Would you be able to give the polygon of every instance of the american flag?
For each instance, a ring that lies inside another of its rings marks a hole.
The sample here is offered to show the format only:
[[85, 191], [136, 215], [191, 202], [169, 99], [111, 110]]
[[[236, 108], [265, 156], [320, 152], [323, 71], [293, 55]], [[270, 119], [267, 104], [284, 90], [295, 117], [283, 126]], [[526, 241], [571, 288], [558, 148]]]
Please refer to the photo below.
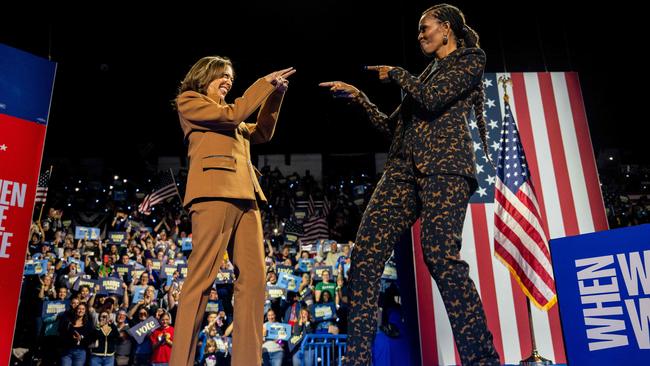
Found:
[[322, 216], [311, 216], [303, 225], [305, 233], [301, 240], [305, 244], [313, 244], [316, 240], [329, 238], [329, 230], [326, 218]]
[[284, 229], [284, 233], [297, 236], [299, 239], [304, 233], [304, 229], [302, 225], [291, 220], [290, 220], [285, 223]]
[[138, 211], [147, 215], [151, 214], [151, 208], [157, 204], [177, 195], [178, 195], [177, 186], [171, 171], [170, 171], [163, 174], [157, 184], [153, 192], [145, 196], [143, 202], [138, 206]]
[[[504, 93], [498, 82], [500, 75], [512, 78], [512, 85], [509, 90], [511, 115], [517, 123], [521, 145], [525, 150], [530, 183], [535, 187], [541, 224], [545, 238], [549, 239], [598, 231], [607, 230], [607, 223], [586, 116], [577, 73], [569, 72], [543, 73], [488, 73], [484, 74], [485, 99], [484, 114], [486, 118], [489, 148], [493, 163], [498, 161], [502, 123], [505, 118]], [[477, 121], [471, 115], [468, 122], [474, 143], [479, 187], [470, 200], [463, 228], [461, 258], [469, 264], [470, 275], [481, 297], [488, 323], [502, 364], [516, 364], [530, 355], [531, 343], [526, 297], [517, 281], [495, 255], [494, 239], [496, 232], [494, 222], [495, 205], [494, 188], [498, 175], [488, 162], [479, 138]], [[424, 264], [420, 242], [420, 227], [417, 223], [412, 230], [413, 263], [409, 264], [415, 278], [413, 292], [417, 294], [417, 307], [412, 310], [418, 314], [421, 364], [432, 365], [460, 365], [446, 311], [436, 286]], [[557, 305], [546, 311], [531, 306], [533, 328], [540, 354], [559, 363], [566, 363], [565, 353]]]
[[322, 204], [322, 212], [325, 217], [329, 216], [330, 208], [330, 203], [326, 193], [325, 195], [324, 193]]
[[45, 203], [46, 201], [48, 190], [48, 186], [51, 174], [51, 169], [41, 173], [39, 176], [35, 199], [35, 203]]
[[547, 310], [556, 302], [556, 294], [548, 243], [541, 219], [538, 202], [531, 181], [530, 172], [526, 162], [525, 153], [521, 144], [515, 121], [506, 95], [503, 123], [497, 168], [497, 174], [494, 194], [495, 198], [495, 229], [494, 236], [495, 254], [503, 261], [529, 298], [540, 308]]

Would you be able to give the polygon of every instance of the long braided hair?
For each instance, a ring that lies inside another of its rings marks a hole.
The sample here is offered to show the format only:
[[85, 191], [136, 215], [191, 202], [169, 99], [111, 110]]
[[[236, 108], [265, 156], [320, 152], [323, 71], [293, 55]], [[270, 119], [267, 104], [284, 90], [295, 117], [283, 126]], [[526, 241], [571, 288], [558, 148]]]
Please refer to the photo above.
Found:
[[[480, 48], [479, 37], [476, 31], [466, 24], [464, 15], [460, 9], [452, 5], [446, 4], [439, 4], [429, 8], [423, 12], [422, 16], [431, 16], [443, 22], [449, 22], [452, 31], [458, 48], [466, 48], [473, 47]], [[487, 141], [486, 121], [484, 115], [484, 91], [483, 84], [481, 81], [476, 88], [471, 101], [477, 122], [478, 128], [484, 151], [490, 162], [493, 165], [488, 148]]]

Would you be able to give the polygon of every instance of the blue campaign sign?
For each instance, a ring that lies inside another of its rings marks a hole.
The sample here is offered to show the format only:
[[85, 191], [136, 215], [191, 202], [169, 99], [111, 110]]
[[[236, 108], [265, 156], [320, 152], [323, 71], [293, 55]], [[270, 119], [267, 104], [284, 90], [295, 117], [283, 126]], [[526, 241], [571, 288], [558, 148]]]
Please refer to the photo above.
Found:
[[279, 276], [282, 273], [293, 274], [294, 270], [295, 269], [291, 266], [281, 265], [277, 265], [276, 268], [276, 272]]
[[332, 274], [332, 266], [322, 265], [320, 266], [316, 266], [313, 268], [314, 272], [313, 279], [316, 281], [321, 281], [322, 279], [322, 273], [327, 270], [330, 274], [330, 278], [332, 278], [331, 274]]
[[279, 287], [280, 286], [267, 285], [267, 299], [271, 300], [280, 298], [285, 299], [286, 299], [286, 289]]
[[227, 284], [234, 283], [235, 279], [235, 274], [233, 270], [221, 270], [217, 275], [215, 281], [216, 284]]
[[41, 275], [46, 273], [47, 271], [47, 266], [48, 260], [30, 260], [25, 263], [24, 268], [24, 275]]
[[182, 251], [188, 251], [192, 250], [193, 246], [192, 242], [192, 238], [183, 238], [181, 242], [181, 247]]
[[177, 266], [169, 265], [165, 265], [162, 267], [162, 271], [160, 272], [161, 276], [168, 278], [173, 278], [174, 273], [177, 271]]
[[109, 232], [108, 235], [108, 237], [111, 243], [119, 243], [123, 242], [126, 238], [127, 236], [126, 232]]
[[131, 265], [119, 264], [115, 264], [114, 267], [115, 272], [119, 274], [121, 278], [125, 275], [131, 275], [131, 274], [133, 270], [133, 266]]
[[93, 279], [88, 275], [83, 275], [75, 278], [72, 289], [76, 291], [79, 291], [80, 286], [88, 286], [91, 292], [94, 292], [94, 288], [98, 283], [98, 281]]
[[42, 318], [46, 318], [50, 317], [55, 316], [62, 313], [69, 309], [70, 302], [66, 300], [55, 300], [53, 301], [44, 301], [42, 309]]
[[578, 365], [644, 365], [650, 358], [650, 225], [631, 227], [551, 240], [550, 245], [568, 363]]
[[138, 344], [141, 344], [148, 335], [150, 334], [156, 329], [160, 327], [160, 324], [154, 316], [152, 316], [128, 329], [127, 332], [135, 339]]
[[50, 103], [56, 68], [55, 63], [8, 46], [0, 44], [0, 113], [45, 125], [48, 119]]
[[214, 312], [219, 312], [219, 311], [224, 309], [221, 303], [221, 300], [216, 300], [218, 301], [208, 301], [205, 312], [207, 313]]
[[298, 289], [302, 281], [302, 277], [282, 272], [281, 272], [278, 279], [277, 286], [287, 290], [288, 291], [297, 292]]
[[298, 269], [301, 272], [311, 272], [313, 268], [315, 262], [314, 259], [300, 259], [298, 263], [299, 264]]
[[157, 271], [160, 271], [162, 267], [162, 261], [158, 259], [152, 259], [152, 268]]
[[291, 336], [291, 325], [283, 323], [268, 323], [268, 322], [264, 324], [266, 331], [266, 340], [281, 340], [288, 341]]
[[[144, 299], [144, 296], [146, 289], [149, 286], [134, 286], [132, 303], [135, 304], [139, 302], [140, 300]], [[156, 299], [158, 295], [158, 290], [154, 290], [154, 299]]]
[[315, 321], [323, 321], [327, 320], [336, 319], [337, 316], [335, 303], [331, 302], [330, 303], [320, 304], [315, 304], [312, 309], [312, 314]]
[[184, 278], [187, 277], [188, 267], [188, 266], [183, 264], [179, 264], [177, 267], [177, 269], [182, 277]]
[[75, 229], [75, 239], [79, 239], [98, 240], [100, 236], [101, 230], [98, 228], [90, 227], [76, 226]]
[[107, 278], [100, 280], [102, 288], [107, 294], [114, 295], [122, 296], [124, 294], [124, 290], [122, 286], [123, 282], [121, 279], [115, 278]]

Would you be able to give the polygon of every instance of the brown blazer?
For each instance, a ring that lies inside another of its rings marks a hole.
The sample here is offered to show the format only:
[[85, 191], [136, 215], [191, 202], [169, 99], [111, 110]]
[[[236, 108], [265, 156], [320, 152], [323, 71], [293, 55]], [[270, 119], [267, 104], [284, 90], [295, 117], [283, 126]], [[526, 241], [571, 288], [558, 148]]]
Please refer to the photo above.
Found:
[[[176, 100], [180, 122], [188, 147], [189, 169], [184, 204], [186, 208], [195, 200], [201, 198], [229, 198], [267, 201], [258, 183], [259, 172], [251, 163], [250, 144], [267, 142], [272, 138], [284, 93], [276, 92], [271, 84], [263, 79], [259, 79], [231, 104], [220, 103], [216, 96], [211, 97], [192, 91], [187, 91], [180, 94]], [[245, 123], [244, 120], [260, 107], [256, 123]]]

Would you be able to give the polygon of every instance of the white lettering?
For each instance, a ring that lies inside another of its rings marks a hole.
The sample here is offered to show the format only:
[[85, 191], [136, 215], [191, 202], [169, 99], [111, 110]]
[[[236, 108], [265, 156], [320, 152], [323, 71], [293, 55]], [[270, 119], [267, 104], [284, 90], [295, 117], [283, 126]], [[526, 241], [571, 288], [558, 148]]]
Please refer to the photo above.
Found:
[[0, 204], [7, 205], [9, 205], [9, 201], [7, 201], [7, 196], [11, 193], [10, 186], [13, 182], [5, 180], [0, 180]]
[[614, 292], [619, 292], [618, 281], [617, 283], [616, 277], [610, 277], [610, 284], [601, 285], [599, 279], [594, 279], [591, 286], [585, 284], [586, 281], [583, 280], [579, 281], [579, 287], [581, 295], [587, 295], [607, 293]]
[[635, 252], [629, 253], [629, 266], [625, 254], [618, 254], [617, 257], [624, 281], [626, 285], [629, 296], [639, 296], [638, 285], [640, 280], [644, 295], [650, 295], [650, 280], [648, 276], [650, 273], [650, 249], [643, 252], [645, 265], [641, 261], [639, 252]]
[[141, 327], [137, 330], [136, 331], [137, 335], [139, 336], [143, 335], [147, 333], [155, 327], [155, 324], [152, 320]]
[[6, 252], [7, 248], [11, 246], [11, 242], [10, 244], [9, 239], [10, 238], [14, 235], [11, 233], [6, 233], [0, 232], [0, 258], [9, 258], [10, 256]]
[[6, 230], [3, 225], [3, 221], [8, 217], [5, 215], [5, 211], [7, 211], [9, 207], [4, 205], [0, 205], [0, 231], [2, 231]]
[[625, 322], [621, 320], [602, 318], [585, 318], [585, 324], [588, 326], [600, 326], [587, 329], [587, 337], [591, 340], [601, 340], [598, 342], [589, 342], [589, 350], [592, 351], [618, 347], [628, 345], [628, 339], [626, 335], [618, 334], [610, 334], [613, 332], [625, 330]]
[[597, 271], [600, 269], [608, 265], [613, 264], [613, 256], [612, 255], [608, 256], [605, 256], [581, 259], [575, 261], [576, 267], [580, 267], [591, 266], [581, 270], [577, 272], [578, 280], [608, 277], [615, 277], [616, 273], [614, 268], [603, 270]]
[[14, 182], [14, 189], [12, 192], [11, 205], [13, 206], [17, 206], [22, 208], [24, 205], [25, 198], [26, 194], [27, 186], [26, 184], [20, 184], [16, 182]]
[[627, 299], [625, 302], [634, 331], [636, 339], [640, 349], [650, 349], [650, 298], [641, 298], [639, 301], [639, 312], [637, 312], [634, 299]]

